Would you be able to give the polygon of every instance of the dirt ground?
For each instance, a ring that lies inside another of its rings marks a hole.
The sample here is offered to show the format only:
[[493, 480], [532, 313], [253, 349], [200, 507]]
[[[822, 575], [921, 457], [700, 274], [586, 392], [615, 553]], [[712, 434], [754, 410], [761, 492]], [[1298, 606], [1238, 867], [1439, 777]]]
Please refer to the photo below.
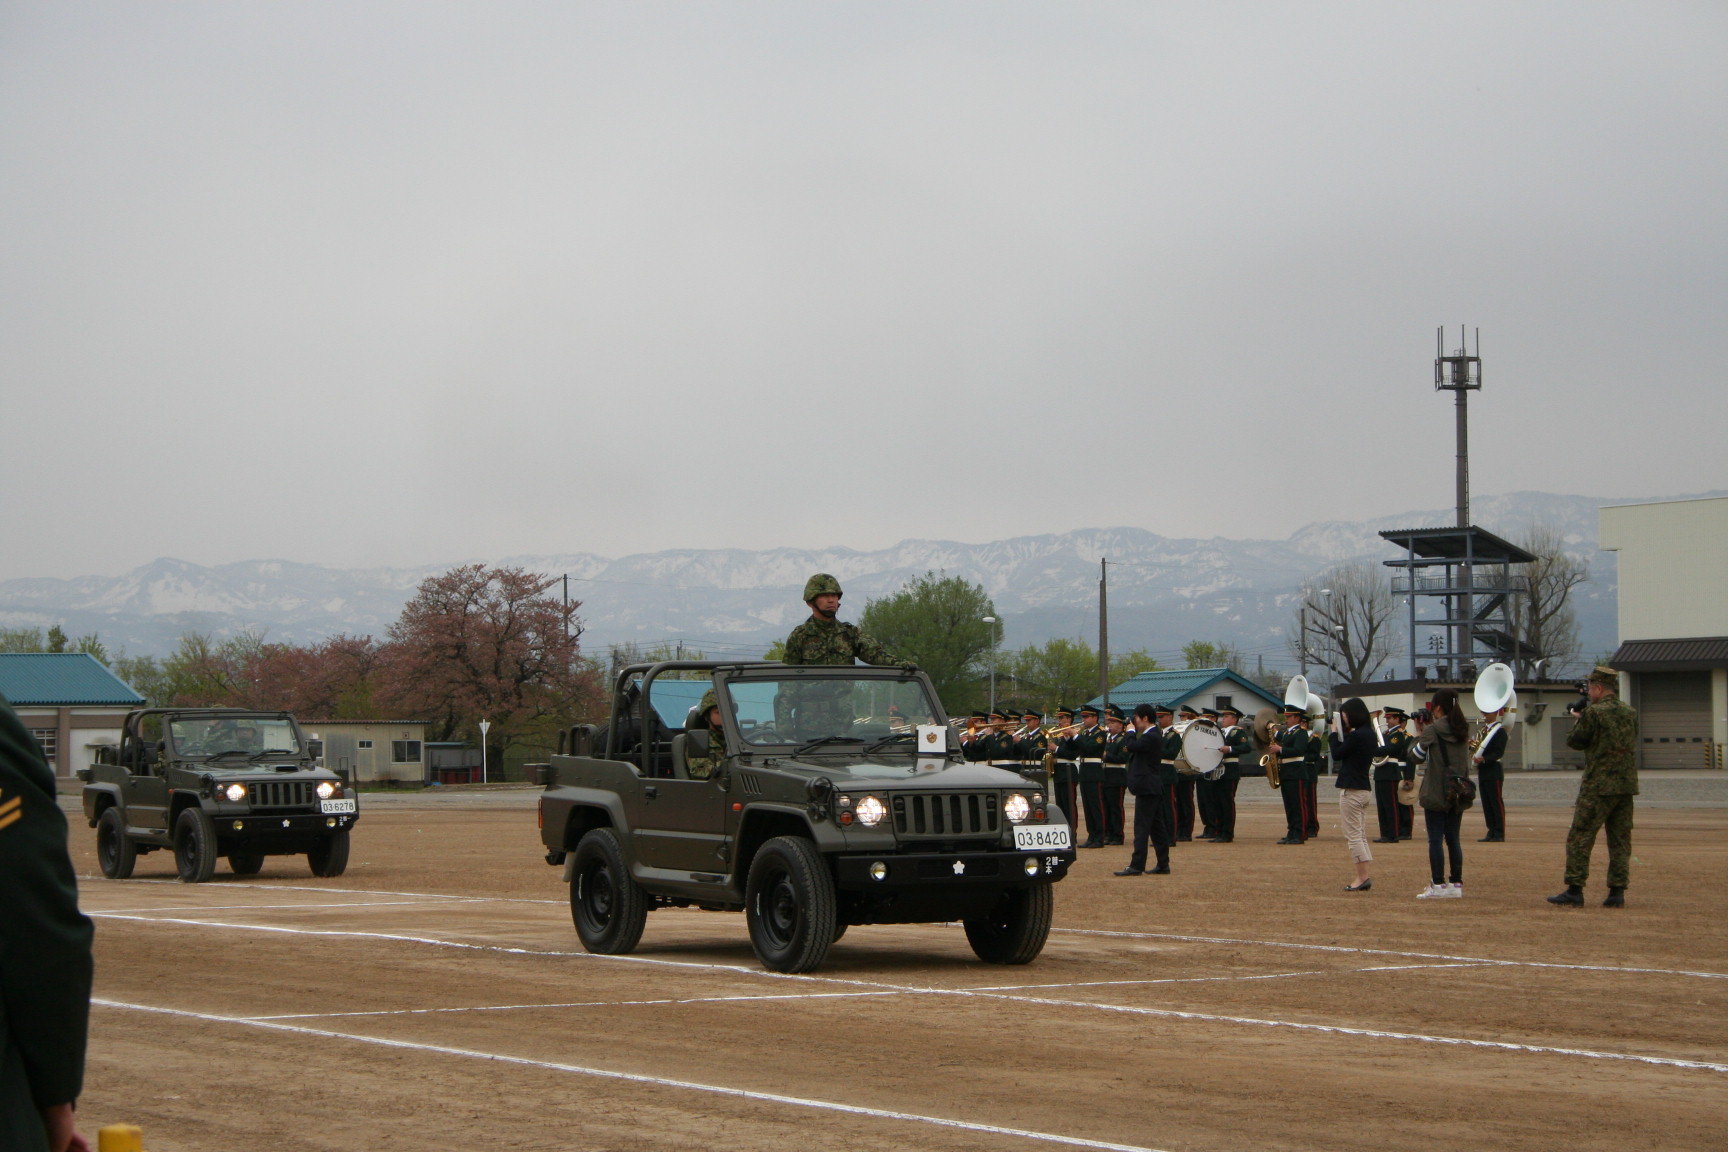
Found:
[[541, 861], [532, 790], [480, 797], [452, 795], [365, 805], [346, 876], [315, 880], [301, 858], [271, 858], [260, 877], [179, 885], [167, 852], [142, 857], [132, 881], [99, 878], [92, 833], [73, 817], [84, 908], [97, 919], [98, 976], [82, 1124], [140, 1123], [149, 1152], [358, 1149], [859, 1150], [1071, 1147], [1187, 1150], [1260, 1149], [1721, 1149], [1728, 1140], [1728, 810], [1639, 810], [1627, 909], [1601, 909], [1605, 850], [1600, 844], [1586, 908], [1556, 909], [1542, 899], [1559, 888], [1566, 808], [1512, 808], [1508, 843], [1479, 845], [1480, 817], [1466, 818], [1464, 900], [1415, 901], [1427, 878], [1424, 842], [1377, 846], [1371, 893], [1341, 892], [1352, 873], [1332, 809], [1317, 842], [1278, 847], [1282, 819], [1274, 805], [1245, 805], [1234, 845], [1179, 844], [1170, 876], [1115, 879], [1124, 849], [1088, 850], [1057, 891], [1056, 933], [1030, 967], [981, 965], [956, 925], [853, 927], [815, 975], [766, 974], [753, 960], [741, 914], [656, 911], [637, 955], [611, 959], [581, 952], [557, 870]]

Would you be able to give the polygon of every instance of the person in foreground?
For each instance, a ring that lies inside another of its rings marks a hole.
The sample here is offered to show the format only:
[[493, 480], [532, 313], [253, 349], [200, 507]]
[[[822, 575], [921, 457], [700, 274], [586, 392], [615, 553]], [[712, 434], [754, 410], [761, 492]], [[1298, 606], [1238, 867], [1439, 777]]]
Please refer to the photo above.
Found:
[[1589, 703], [1567, 737], [1568, 747], [1585, 752], [1586, 763], [1566, 844], [1565, 891], [1548, 898], [1550, 903], [1565, 906], [1583, 905], [1583, 888], [1588, 878], [1590, 858], [1599, 829], [1606, 825], [1609, 854], [1608, 891], [1603, 907], [1624, 907], [1624, 891], [1629, 881], [1634, 798], [1640, 790], [1635, 756], [1640, 723], [1636, 711], [1618, 697], [1618, 675], [1611, 669], [1598, 665], [1585, 682]]
[[54, 776], [39, 746], [0, 696], [0, 1148], [10, 1152], [90, 1152], [90, 1144], [75, 1126], [74, 1107], [82, 1085], [93, 967], [91, 921], [78, 910], [75, 876], [67, 849], [67, 822], [57, 802]]
[[1344, 702], [1340, 712], [1343, 729], [1342, 737], [1332, 744], [1331, 752], [1336, 768], [1335, 785], [1340, 791], [1339, 803], [1342, 828], [1356, 871], [1355, 882], [1344, 887], [1346, 891], [1359, 892], [1371, 889], [1370, 864], [1373, 858], [1365, 834], [1367, 812], [1374, 801], [1371, 767], [1374, 759], [1384, 751], [1365, 703], [1360, 698], [1352, 697]]
[[1174, 840], [1174, 813], [1170, 799], [1171, 778], [1164, 771], [1165, 738], [1155, 721], [1156, 712], [1151, 705], [1143, 703], [1136, 707], [1132, 720], [1133, 731], [1125, 738], [1129, 757], [1127, 775], [1129, 791], [1135, 796], [1134, 843], [1128, 867], [1113, 873], [1117, 876], [1135, 876], [1145, 874], [1148, 842], [1154, 850], [1156, 863], [1151, 874], [1169, 874], [1169, 849]]
[[[1428, 709], [1432, 718], [1425, 722], [1418, 713], [1418, 732], [1414, 744], [1416, 757], [1427, 764], [1419, 794], [1427, 833], [1432, 884], [1417, 896], [1422, 899], [1463, 897], [1461, 831], [1463, 807], [1452, 780], [1469, 780], [1468, 722], [1463, 715], [1455, 688], [1443, 688], [1436, 693]], [[1449, 857], [1449, 875], [1442, 869]]]

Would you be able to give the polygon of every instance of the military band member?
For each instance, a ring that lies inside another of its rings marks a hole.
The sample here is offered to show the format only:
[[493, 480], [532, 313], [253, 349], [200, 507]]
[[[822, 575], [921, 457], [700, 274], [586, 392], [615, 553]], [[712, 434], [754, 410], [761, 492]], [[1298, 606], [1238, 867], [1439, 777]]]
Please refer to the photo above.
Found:
[[[1195, 797], [1201, 831], [1197, 834], [1196, 839], [1210, 841], [1217, 837], [1217, 799], [1222, 776], [1212, 780], [1203, 776], [1195, 778]], [[1215, 708], [1202, 708], [1200, 716], [1217, 726], [1220, 714]]]
[[1099, 723], [1100, 709], [1089, 704], [1080, 708], [1081, 728], [1074, 736], [1072, 749], [1077, 766], [1077, 783], [1085, 816], [1087, 837], [1081, 848], [1100, 848], [1104, 846], [1105, 834], [1103, 799], [1103, 764], [1102, 757], [1107, 735]]
[[1306, 818], [1305, 838], [1317, 838], [1319, 834], [1318, 805], [1318, 780], [1323, 769], [1322, 765], [1329, 760], [1326, 741], [1311, 732], [1310, 746], [1304, 766], [1304, 788], [1303, 801]]
[[[1192, 840], [1195, 821], [1195, 789], [1196, 777], [1179, 773], [1173, 791], [1176, 826], [1176, 841], [1187, 842]], [[1199, 712], [1189, 705], [1181, 705], [1176, 720], [1183, 725], [1198, 718]], [[1176, 734], [1178, 753], [1180, 749], [1180, 734]]]
[[986, 742], [990, 734], [988, 713], [976, 709], [969, 717], [966, 729], [959, 737], [959, 746], [963, 758], [971, 762], [988, 761], [988, 746]]
[[1173, 841], [1172, 810], [1167, 798], [1173, 770], [1165, 768], [1165, 736], [1153, 719], [1160, 714], [1168, 720], [1168, 712], [1158, 713], [1153, 706], [1142, 703], [1136, 707], [1132, 722], [1133, 732], [1124, 738], [1129, 757], [1128, 784], [1136, 798], [1136, 810], [1133, 852], [1127, 867], [1114, 873], [1118, 877], [1146, 875], [1147, 851], [1149, 846], [1154, 850], [1156, 864], [1149, 872], [1156, 874], [1169, 874], [1169, 848]]
[[1077, 805], [1075, 754], [1073, 750], [1073, 732], [1067, 730], [1073, 726], [1074, 710], [1063, 705], [1056, 712], [1057, 734], [1053, 735], [1055, 760], [1052, 788], [1056, 803], [1072, 826], [1077, 828], [1080, 814]]
[[1028, 709], [1022, 716], [1022, 726], [1017, 737], [1017, 749], [1021, 774], [1048, 787], [1045, 777], [1045, 756], [1048, 745], [1040, 713]]
[[1380, 835], [1374, 843], [1390, 843], [1409, 838], [1413, 822], [1413, 806], [1398, 803], [1397, 790], [1400, 781], [1414, 779], [1415, 767], [1409, 756], [1410, 737], [1405, 727], [1409, 716], [1402, 709], [1388, 708], [1383, 710], [1385, 754], [1374, 761], [1373, 778]]
[[1178, 839], [1177, 831], [1179, 810], [1176, 795], [1178, 775], [1175, 768], [1175, 763], [1181, 752], [1181, 737], [1175, 727], [1174, 710], [1170, 705], [1158, 704], [1153, 706], [1154, 722], [1162, 734], [1164, 747], [1160, 763], [1160, 773], [1165, 785], [1163, 792], [1164, 803], [1169, 812], [1169, 828], [1172, 844]]
[[1505, 813], [1503, 796], [1504, 768], [1502, 762], [1508, 742], [1508, 734], [1504, 725], [1505, 709], [1483, 716], [1483, 722], [1489, 725], [1473, 757], [1478, 770], [1478, 787], [1487, 834], [1478, 842], [1503, 842], [1505, 838]]
[[1233, 843], [1236, 820], [1236, 797], [1241, 777], [1243, 757], [1251, 755], [1251, 741], [1249, 731], [1240, 724], [1241, 714], [1231, 706], [1219, 710], [1219, 724], [1225, 743], [1223, 764], [1224, 774], [1216, 783], [1214, 816], [1216, 821], [1214, 843]]
[[1107, 737], [1103, 755], [1103, 809], [1106, 846], [1124, 844], [1125, 794], [1128, 782], [1127, 775], [1129, 755], [1127, 748], [1126, 717], [1117, 705], [1109, 705], [1106, 709], [1105, 725]]
[[1306, 773], [1312, 738], [1307, 729], [1305, 708], [1287, 705], [1283, 710], [1285, 726], [1278, 734], [1277, 745], [1280, 762], [1280, 792], [1286, 816], [1287, 833], [1277, 844], [1303, 844], [1307, 838], [1308, 816], [1306, 808]]
[[1018, 752], [1011, 732], [1008, 710], [999, 708], [991, 710], [988, 714], [990, 730], [984, 741], [985, 761], [993, 766], [1008, 768], [1017, 768]]

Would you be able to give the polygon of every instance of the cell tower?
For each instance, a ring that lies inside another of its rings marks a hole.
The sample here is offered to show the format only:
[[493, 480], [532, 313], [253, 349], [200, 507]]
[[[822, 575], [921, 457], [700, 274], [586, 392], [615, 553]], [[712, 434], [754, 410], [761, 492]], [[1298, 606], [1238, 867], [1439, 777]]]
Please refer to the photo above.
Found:
[[1446, 355], [1444, 349], [1444, 326], [1437, 329], [1435, 369], [1435, 389], [1455, 392], [1456, 452], [1456, 526], [1461, 528], [1469, 526], [1468, 393], [1482, 388], [1479, 328], [1475, 334], [1476, 353], [1467, 355], [1467, 341], [1461, 325], [1460, 345], [1453, 355]]

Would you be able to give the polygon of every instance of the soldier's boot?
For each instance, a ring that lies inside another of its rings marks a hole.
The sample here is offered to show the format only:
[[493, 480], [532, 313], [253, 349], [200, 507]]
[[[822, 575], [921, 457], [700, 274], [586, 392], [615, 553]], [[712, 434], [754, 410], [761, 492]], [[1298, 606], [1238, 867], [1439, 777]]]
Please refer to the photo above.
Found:
[[1582, 906], [1584, 902], [1582, 888], [1578, 885], [1569, 884], [1565, 891], [1547, 898], [1548, 902], [1562, 906]]
[[1624, 888], [1618, 887], [1610, 887], [1602, 906], [1608, 908], [1620, 908], [1625, 906], [1624, 893]]

